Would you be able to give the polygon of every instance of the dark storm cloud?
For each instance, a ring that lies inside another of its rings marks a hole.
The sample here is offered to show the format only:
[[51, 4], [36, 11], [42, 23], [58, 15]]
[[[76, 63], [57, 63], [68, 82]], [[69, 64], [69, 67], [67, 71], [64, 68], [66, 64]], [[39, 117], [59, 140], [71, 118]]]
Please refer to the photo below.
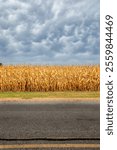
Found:
[[0, 0], [0, 58], [3, 63], [12, 64], [22, 63], [43, 64], [86, 64], [99, 63], [99, 0], [38, 0]]

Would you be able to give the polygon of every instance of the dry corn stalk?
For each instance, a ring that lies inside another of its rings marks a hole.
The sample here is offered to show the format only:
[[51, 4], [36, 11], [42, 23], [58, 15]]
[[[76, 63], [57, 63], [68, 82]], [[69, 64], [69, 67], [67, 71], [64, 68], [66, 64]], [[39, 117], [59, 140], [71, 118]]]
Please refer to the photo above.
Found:
[[100, 87], [100, 69], [99, 65], [87, 66], [30, 66], [32, 65], [27, 66], [21, 65], [13, 66], [9, 65], [11, 66], [0, 66], [0, 91], [6, 92], [7, 91], [55, 91], [99, 91]]

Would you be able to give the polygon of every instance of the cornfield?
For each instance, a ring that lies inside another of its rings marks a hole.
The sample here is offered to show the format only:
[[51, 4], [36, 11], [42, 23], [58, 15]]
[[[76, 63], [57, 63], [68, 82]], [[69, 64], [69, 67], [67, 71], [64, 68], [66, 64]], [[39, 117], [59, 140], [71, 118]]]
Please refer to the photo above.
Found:
[[17, 65], [15, 66], [12, 65], [8, 66], [0, 66], [0, 92], [4, 92], [13, 91], [17, 92], [18, 91], [99, 91], [100, 87], [100, 69], [99, 65], [87, 66], [35, 66], [37, 65], [33, 66], [29, 65], [30, 66], [21, 65]]

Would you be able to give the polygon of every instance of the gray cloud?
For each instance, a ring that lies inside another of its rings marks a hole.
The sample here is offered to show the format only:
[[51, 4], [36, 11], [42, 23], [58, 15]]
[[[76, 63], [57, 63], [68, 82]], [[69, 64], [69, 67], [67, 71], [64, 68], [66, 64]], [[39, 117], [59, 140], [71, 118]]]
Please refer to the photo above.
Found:
[[2, 63], [9, 64], [27, 63], [34, 64], [88, 64], [99, 63], [99, 0], [39, 0], [0, 0], [0, 45], [0, 58]]

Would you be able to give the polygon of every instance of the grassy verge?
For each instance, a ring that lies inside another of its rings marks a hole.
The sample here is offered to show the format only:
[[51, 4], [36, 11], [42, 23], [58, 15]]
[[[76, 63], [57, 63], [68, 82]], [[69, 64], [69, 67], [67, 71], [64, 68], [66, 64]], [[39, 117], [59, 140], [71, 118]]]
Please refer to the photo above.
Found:
[[88, 92], [90, 91], [86, 92], [79, 92], [81, 91], [77, 92], [73, 91], [74, 92], [0, 92], [0, 98], [21, 98], [25, 99], [38, 98], [99, 98], [100, 94], [100, 92], [99, 91], [95, 92]]

